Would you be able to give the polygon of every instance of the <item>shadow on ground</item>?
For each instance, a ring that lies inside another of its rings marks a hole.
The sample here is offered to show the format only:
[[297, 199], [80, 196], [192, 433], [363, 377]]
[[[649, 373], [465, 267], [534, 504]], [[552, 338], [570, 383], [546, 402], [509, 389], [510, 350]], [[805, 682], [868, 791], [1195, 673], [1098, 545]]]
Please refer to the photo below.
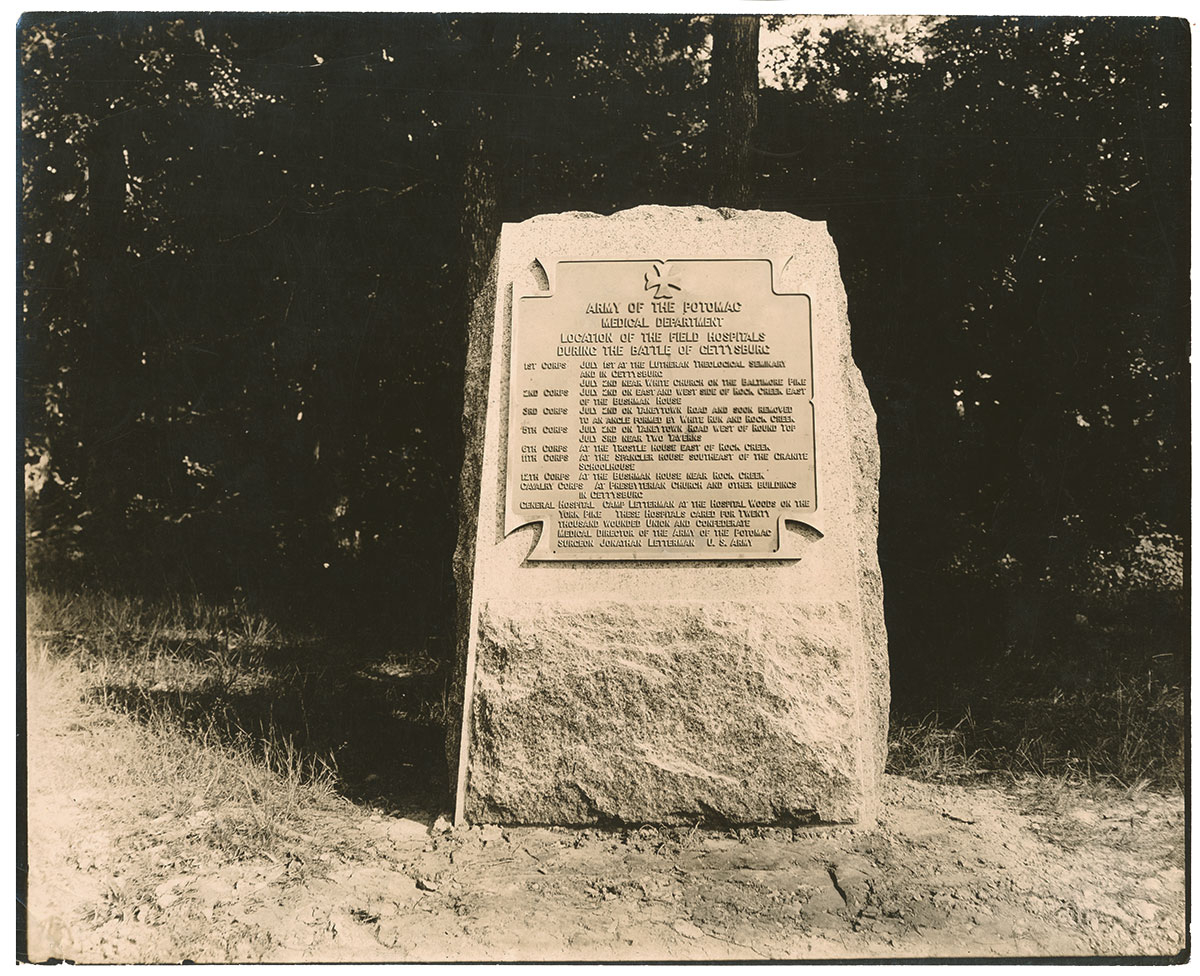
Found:
[[[199, 675], [185, 681], [166, 675], [127, 673], [94, 686], [92, 696], [147, 723], [165, 718], [188, 734], [248, 746], [264, 758], [289, 743], [303, 766], [334, 771], [337, 791], [354, 802], [368, 801], [400, 813], [418, 808], [437, 812], [448, 804], [444, 735], [445, 669], [427, 658], [419, 661], [371, 660], [319, 641], [308, 646], [276, 648], [252, 666], [211, 667], [211, 655]], [[203, 660], [202, 650], [189, 655]]]

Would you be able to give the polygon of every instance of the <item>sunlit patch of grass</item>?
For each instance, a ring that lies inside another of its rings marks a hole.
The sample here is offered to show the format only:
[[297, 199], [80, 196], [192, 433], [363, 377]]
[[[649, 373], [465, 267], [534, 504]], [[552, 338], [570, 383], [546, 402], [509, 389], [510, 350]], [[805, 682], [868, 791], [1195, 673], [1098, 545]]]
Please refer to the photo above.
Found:
[[264, 838], [273, 838], [272, 827], [295, 819], [306, 806], [328, 802], [336, 796], [336, 771], [331, 762], [302, 756], [289, 738], [278, 737], [258, 744], [248, 738], [230, 743], [223, 732], [214, 726], [182, 732], [171, 714], [157, 711], [141, 723], [147, 742], [147, 759], [129, 772], [130, 785], [153, 796], [155, 804], [185, 818], [201, 810], [215, 811], [227, 808], [240, 809]]
[[[444, 673], [425, 647], [390, 646], [384, 656], [310, 633], [289, 633], [253, 609], [236, 592], [224, 606], [191, 595], [153, 602], [85, 590], [79, 593], [31, 592], [28, 599], [30, 632], [40, 643], [37, 653], [77, 672], [82, 696], [114, 713], [127, 713], [149, 729], [174, 728], [190, 739], [218, 743], [285, 777], [332, 782], [343, 796], [381, 796], [411, 789], [433, 794], [445, 772], [439, 729], [451, 710]], [[395, 736], [395, 750], [379, 749], [380, 736]]]
[[[194, 713], [180, 705], [202, 691], [217, 699], [239, 681], [260, 682], [263, 676], [252, 673], [247, 653], [214, 664], [211, 648], [237, 645], [259, 649], [277, 634], [272, 624], [248, 616], [232, 639], [194, 628], [210, 628], [220, 621], [228, 632], [231, 619], [196, 601], [181, 602], [165, 611], [146, 606], [136, 599], [102, 594], [69, 595], [30, 593], [27, 614], [27, 679], [30, 712], [54, 707], [56, 698], [73, 695], [90, 721], [115, 714], [130, 720], [122, 738], [122, 747], [133, 753], [109, 787], [142, 798], [145, 816], [199, 817], [206, 836], [231, 857], [276, 851], [287, 842], [287, 827], [309, 810], [336, 801], [338, 776], [333, 756], [318, 757], [300, 750], [292, 737], [269, 725], [251, 734], [231, 723], [220, 710]], [[127, 898], [114, 888], [105, 913], [117, 918]]]

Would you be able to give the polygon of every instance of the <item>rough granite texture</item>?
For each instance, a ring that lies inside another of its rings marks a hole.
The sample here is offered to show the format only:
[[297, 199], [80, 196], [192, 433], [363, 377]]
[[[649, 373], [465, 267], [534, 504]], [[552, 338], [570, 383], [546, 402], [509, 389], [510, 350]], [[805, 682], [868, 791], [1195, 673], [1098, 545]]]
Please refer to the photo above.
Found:
[[[842, 822], [874, 819], [886, 751], [888, 671], [881, 582], [877, 558], [878, 449], [874, 413], [854, 359], [836, 250], [824, 226], [788, 214], [642, 206], [607, 217], [582, 212], [543, 216], [504, 226], [489, 282], [471, 320], [467, 363], [460, 537], [455, 563], [459, 597], [458, 696], [468, 700], [466, 764], [460, 769], [461, 730], [450, 729], [447, 748], [460, 821], [513, 823], [784, 823], [815, 820]], [[531, 524], [503, 537], [509, 346], [513, 296], [551, 288], [556, 260], [645, 256], [652, 259], [765, 256], [773, 260], [776, 291], [806, 293], [812, 299], [819, 532], [789, 523], [790, 544], [801, 556], [788, 561], [526, 562], [541, 526]]]

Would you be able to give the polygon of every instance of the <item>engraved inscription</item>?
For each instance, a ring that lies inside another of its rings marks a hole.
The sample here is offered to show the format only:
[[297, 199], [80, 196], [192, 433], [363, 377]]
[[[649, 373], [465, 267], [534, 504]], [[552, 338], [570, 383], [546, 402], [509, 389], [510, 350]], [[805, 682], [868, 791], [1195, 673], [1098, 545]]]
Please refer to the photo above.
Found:
[[783, 520], [808, 522], [817, 508], [810, 299], [806, 295], [774, 293], [771, 262], [765, 259], [675, 260], [558, 261], [551, 293], [522, 297], [515, 303], [512, 337], [505, 534], [533, 521], [543, 523], [531, 560], [757, 559], [788, 558], [779, 549]]

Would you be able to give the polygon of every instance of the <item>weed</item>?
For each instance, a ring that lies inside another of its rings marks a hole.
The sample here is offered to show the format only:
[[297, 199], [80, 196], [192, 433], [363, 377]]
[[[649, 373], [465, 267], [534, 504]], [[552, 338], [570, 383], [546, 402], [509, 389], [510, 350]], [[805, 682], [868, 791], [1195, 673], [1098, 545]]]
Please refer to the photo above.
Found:
[[275, 775], [276, 793], [271, 795], [271, 802], [283, 816], [291, 816], [310, 796], [321, 794], [330, 797], [334, 794], [338, 780], [336, 760], [332, 753], [326, 757], [306, 756], [298, 749], [290, 737], [272, 737], [263, 742], [263, 758], [266, 765]]
[[100, 898], [86, 905], [81, 912], [80, 920], [90, 925], [98, 926], [110, 921], [127, 921], [140, 920], [140, 916], [148, 909], [152, 901], [152, 887], [146, 878], [108, 882]]
[[248, 612], [238, 618], [236, 637], [238, 643], [249, 648], [260, 651], [271, 646], [278, 641], [278, 629], [276, 625], [263, 616]]

